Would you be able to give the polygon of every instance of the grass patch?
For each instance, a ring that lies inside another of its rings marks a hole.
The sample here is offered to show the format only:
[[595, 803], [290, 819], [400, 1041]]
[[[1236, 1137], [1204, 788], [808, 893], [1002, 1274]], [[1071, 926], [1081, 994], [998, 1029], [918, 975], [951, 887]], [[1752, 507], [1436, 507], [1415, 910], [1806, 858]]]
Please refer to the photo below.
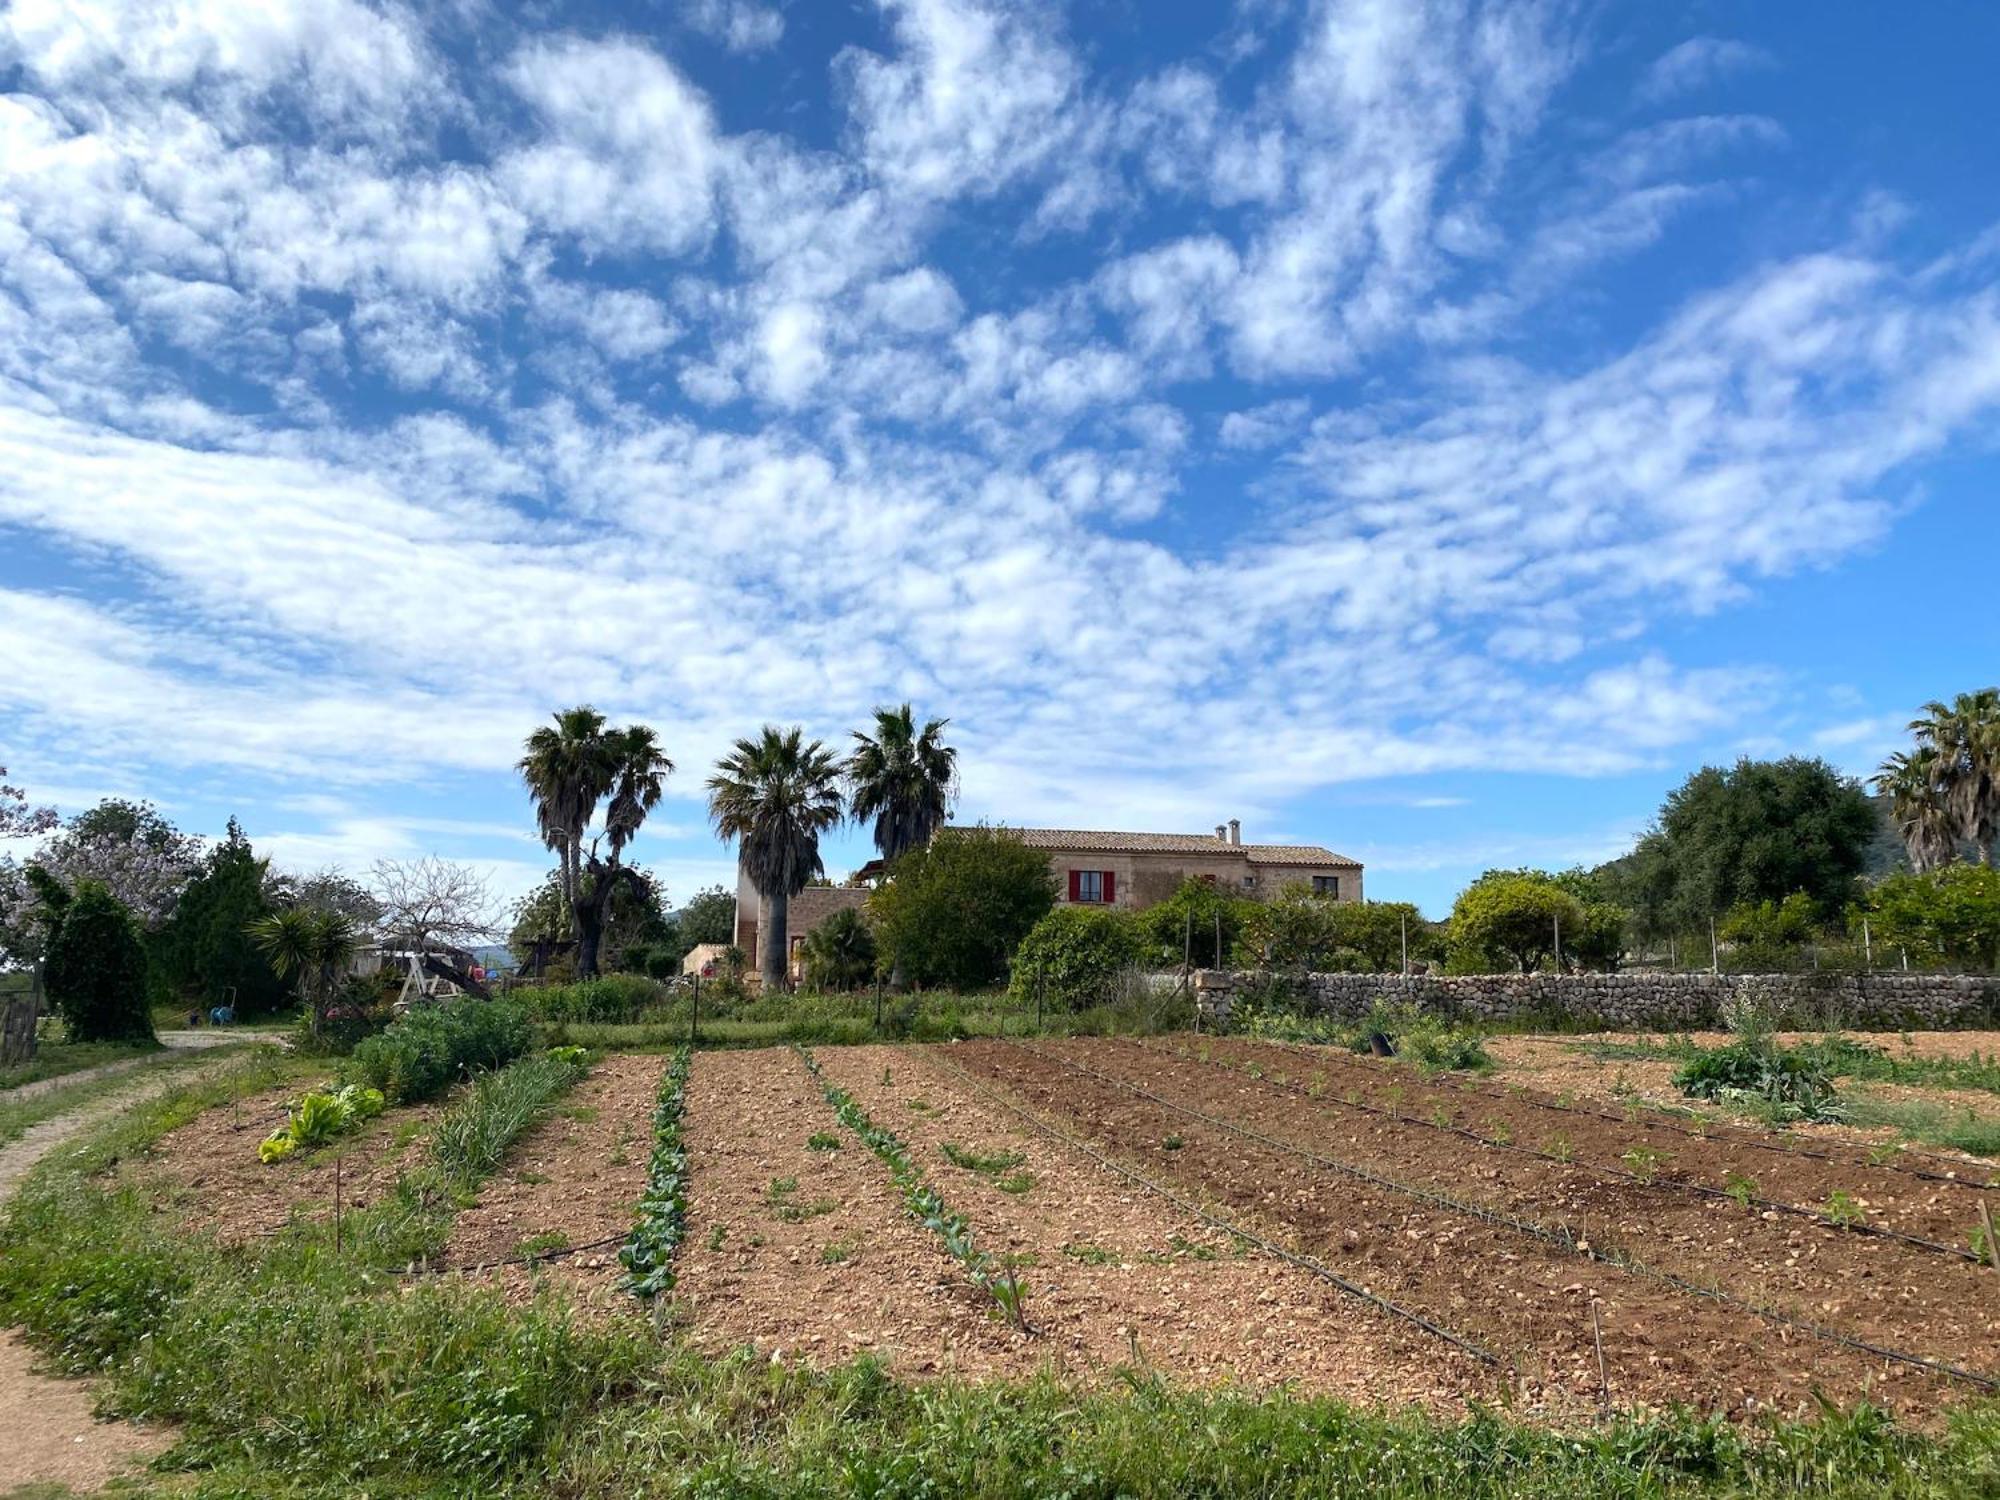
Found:
[[950, 1163], [964, 1170], [984, 1175], [999, 1175], [1020, 1166], [1026, 1160], [1024, 1152], [1006, 1151], [995, 1153], [983, 1153], [948, 1142], [941, 1146], [940, 1151]]
[[773, 1180], [767, 1189], [764, 1200], [767, 1211], [776, 1219], [789, 1223], [799, 1223], [830, 1214], [839, 1206], [836, 1199], [803, 1200], [800, 1196], [800, 1186], [796, 1177], [781, 1177]]
[[1890, 1100], [1862, 1092], [1849, 1100], [1847, 1121], [1855, 1126], [1892, 1128], [1909, 1141], [1942, 1147], [1984, 1157], [2000, 1157], [2000, 1119], [1976, 1115], [1972, 1110], [1921, 1100]]
[[841, 1149], [841, 1140], [837, 1134], [822, 1131], [813, 1133], [808, 1139], [807, 1144], [808, 1150], [819, 1153], [827, 1153]]
[[433, 1154], [440, 1168], [454, 1181], [476, 1181], [496, 1168], [513, 1142], [588, 1072], [588, 1060], [573, 1048], [523, 1059], [477, 1077], [469, 1090], [450, 1106], [439, 1119], [433, 1135]]
[[157, 1041], [122, 1042], [52, 1042], [43, 1041], [34, 1057], [23, 1063], [0, 1069], [0, 1092], [96, 1067], [150, 1056], [165, 1050]]
[[511, 1253], [514, 1258], [523, 1259], [552, 1254], [571, 1248], [571, 1237], [563, 1231], [546, 1231], [525, 1237], [517, 1242]]

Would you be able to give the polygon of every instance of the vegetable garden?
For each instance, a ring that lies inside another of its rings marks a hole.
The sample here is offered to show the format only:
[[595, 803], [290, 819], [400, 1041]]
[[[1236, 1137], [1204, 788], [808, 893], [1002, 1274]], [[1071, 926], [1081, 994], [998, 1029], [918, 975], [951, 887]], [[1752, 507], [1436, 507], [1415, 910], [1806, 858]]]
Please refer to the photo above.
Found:
[[[263, 1062], [256, 1087], [189, 1115], [115, 1169], [140, 1194], [148, 1236], [174, 1218], [294, 1268], [338, 1263], [346, 1302], [391, 1288], [502, 1301], [524, 1328], [552, 1316], [578, 1340], [639, 1338], [676, 1359], [728, 1360], [747, 1347], [759, 1368], [839, 1381], [860, 1357], [885, 1377], [1026, 1392], [1051, 1379], [1085, 1403], [1116, 1390], [1277, 1392], [1447, 1420], [1490, 1405], [1529, 1427], [1601, 1432], [1639, 1412], [1724, 1446], [1778, 1424], [1864, 1407], [1895, 1423], [1898, 1444], [1992, 1413], [2000, 1382], [2000, 1280], [1986, 1218], [1990, 1171], [1967, 1158], [1605, 1104], [1322, 1046], [1245, 1037], [987, 1038], [948, 1044], [592, 1055], [568, 1047], [539, 1052], [490, 1017], [454, 1044], [436, 1021], [390, 1039], [332, 1083], [299, 1062]], [[24, 1269], [4, 1305], [97, 1367], [117, 1369], [116, 1333], [31, 1301]], [[631, 1400], [638, 1376], [621, 1365], [591, 1402]], [[110, 1232], [76, 1227], [45, 1235], [36, 1252], [53, 1270], [66, 1236]], [[199, 1424], [175, 1406], [152, 1371], [149, 1410]], [[292, 1144], [257, 1158], [269, 1117]], [[482, 1471], [497, 1484], [518, 1457], [501, 1453]], [[174, 1250], [175, 1285], [204, 1284]], [[46, 1231], [55, 1197], [30, 1206]]]

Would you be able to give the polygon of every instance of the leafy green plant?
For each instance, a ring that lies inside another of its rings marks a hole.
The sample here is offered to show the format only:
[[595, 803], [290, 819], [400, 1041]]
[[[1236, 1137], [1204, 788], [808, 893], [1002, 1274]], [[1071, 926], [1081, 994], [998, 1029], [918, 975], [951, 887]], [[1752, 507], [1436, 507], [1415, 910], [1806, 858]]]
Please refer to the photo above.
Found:
[[1558, 1133], [1550, 1139], [1545, 1148], [1547, 1154], [1557, 1161], [1566, 1164], [1574, 1160], [1575, 1154], [1574, 1145], [1565, 1134]]
[[259, 1144], [259, 1161], [268, 1164], [283, 1160], [301, 1150], [323, 1146], [361, 1123], [380, 1114], [386, 1106], [381, 1092], [349, 1084], [336, 1093], [309, 1091], [288, 1107], [288, 1122]]
[[1754, 1179], [1736, 1172], [1731, 1172], [1725, 1178], [1724, 1191], [1741, 1207], [1748, 1208], [1756, 1197], [1758, 1192], [1758, 1184]]
[[826, 1153], [839, 1150], [841, 1146], [840, 1138], [836, 1134], [829, 1132], [815, 1132], [808, 1138], [807, 1145], [808, 1150], [818, 1153]]
[[[685, 1233], [687, 1164], [682, 1132], [686, 1085], [691, 1062], [691, 1050], [683, 1045], [670, 1058], [651, 1119], [654, 1143], [649, 1162], [646, 1188], [637, 1205], [634, 1226], [618, 1256], [626, 1272], [621, 1285], [635, 1296], [649, 1300], [671, 1290], [677, 1281], [672, 1258]], [[711, 1235], [711, 1248], [719, 1247], [719, 1239]]]
[[1652, 1147], [1641, 1146], [1630, 1149], [1619, 1158], [1640, 1181], [1650, 1183], [1656, 1177], [1659, 1167], [1668, 1159], [1666, 1153]]
[[347, 1075], [354, 1081], [381, 1091], [391, 1101], [404, 1104], [438, 1097], [465, 1074], [501, 1067], [528, 1052], [533, 1044], [532, 1020], [524, 1006], [508, 1001], [464, 998], [414, 1009], [384, 1031], [359, 1043], [347, 1065]]
[[1700, 1052], [1676, 1073], [1674, 1082], [1686, 1096], [1745, 1107], [1759, 1104], [1776, 1120], [1796, 1119], [1822, 1121], [1845, 1118], [1828, 1069], [1822, 1061], [1804, 1049], [1787, 1050], [1776, 1046], [1767, 1036], [1758, 1036]]
[[1821, 1207], [1822, 1215], [1831, 1223], [1838, 1227], [1849, 1228], [1865, 1222], [1867, 1210], [1845, 1190], [1836, 1189], [1831, 1191]]

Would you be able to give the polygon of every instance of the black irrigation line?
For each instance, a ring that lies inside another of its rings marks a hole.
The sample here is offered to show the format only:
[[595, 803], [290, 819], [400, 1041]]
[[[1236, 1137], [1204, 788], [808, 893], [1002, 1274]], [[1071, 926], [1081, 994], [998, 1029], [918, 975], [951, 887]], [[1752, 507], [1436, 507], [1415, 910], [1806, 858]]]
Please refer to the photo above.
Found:
[[[1903, 1175], [1981, 1192], [2000, 1186], [1991, 1176], [1983, 1180], [1886, 1162], [1878, 1164], [1859, 1158], [1798, 1146], [1781, 1145], [1762, 1140], [1742, 1128], [1728, 1124], [1728, 1140], [1777, 1155], [1825, 1161], [1844, 1166]], [[1512, 1099], [1539, 1109], [1629, 1124], [1645, 1124], [1700, 1139], [1714, 1139], [1718, 1137], [1681, 1126], [1670, 1116], [1659, 1113], [1644, 1121], [1636, 1121], [1623, 1114], [1582, 1104], [1567, 1105], [1535, 1097], [1532, 1093], [1511, 1094], [1462, 1080], [1453, 1085], [1462, 1093], [1493, 1099]], [[1300, 1056], [1319, 1056], [1351, 1071], [1372, 1073], [1376, 1070], [1331, 1045], [1310, 1051], [1307, 1044], [1255, 1037], [1226, 1038], [1260, 1043]], [[1936, 1162], [1973, 1167], [1978, 1163], [1905, 1148], [1907, 1154]]]
[[1946, 1376], [1990, 1392], [2000, 1392], [2000, 1381], [1946, 1362], [1866, 1342], [1818, 1324], [1655, 1269], [1632, 1259], [1582, 1244], [1575, 1236], [1506, 1214], [1405, 1185], [1248, 1128], [1183, 1106], [1136, 1085], [1010, 1039], [996, 1039], [1029, 1055], [1068, 1068], [1147, 1099], [1164, 1108], [1239, 1135], [1398, 1194], [1503, 1227], [1625, 1273], [1653, 1280], [1683, 1293], [1707, 1298], [1846, 1349]]
[[1030, 1127], [1090, 1159], [1099, 1166], [1166, 1200], [1177, 1208], [1217, 1230], [1275, 1256], [1332, 1285], [1340, 1291], [1408, 1323], [1496, 1368], [1505, 1363], [1498, 1355], [1414, 1311], [1346, 1279], [1315, 1258], [1293, 1250], [1227, 1220], [1040, 1119], [1026, 1108], [976, 1079], [964, 1069], [933, 1050], [932, 1058], [981, 1096], [1014, 1114]]
[[[1928, 1252], [1984, 1266], [1983, 1257], [1958, 1247], [1867, 1222], [1841, 1224], [1814, 1209], [1749, 1193], [1740, 1199], [1729, 1191], [1696, 1183], [1645, 1177], [1634, 1171], [1609, 1164], [1564, 1159], [1549, 1152], [1485, 1136], [1463, 1126], [1443, 1123], [1357, 1100], [1312, 1094], [1309, 1090], [1257, 1074], [1245, 1073], [1252, 1081], [1305, 1098], [1324, 1106], [1350, 1109], [1391, 1119], [1398, 1123], [1454, 1135], [1485, 1147], [1563, 1166], [1569, 1166], [1662, 1192], [1677, 1192], [1713, 1200], [1729, 1200], [1796, 1216], [1836, 1231], [1886, 1239]], [[1238, 1073], [1231, 1065], [1200, 1058], [1176, 1048], [1169, 1054], [1198, 1067], [1222, 1067]], [[1162, 1049], [1134, 1040], [1144, 1051], [1158, 1053]]]

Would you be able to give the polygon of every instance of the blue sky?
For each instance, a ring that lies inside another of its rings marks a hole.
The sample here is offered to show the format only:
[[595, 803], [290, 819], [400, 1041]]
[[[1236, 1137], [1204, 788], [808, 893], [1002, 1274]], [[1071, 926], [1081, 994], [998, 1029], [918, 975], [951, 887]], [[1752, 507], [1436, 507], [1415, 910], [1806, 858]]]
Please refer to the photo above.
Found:
[[[261, 847], [300, 869], [435, 852], [488, 865], [501, 891], [523, 890], [545, 864], [509, 765], [540, 716], [577, 700], [656, 725], [681, 769], [637, 852], [680, 898], [731, 869], [705, 827], [699, 784], [727, 741], [770, 719], [839, 739], [884, 700], [954, 717], [967, 817], [1194, 832], [1240, 816], [1251, 839], [1320, 841], [1368, 862], [1371, 893], [1443, 910], [1488, 865], [1592, 863], [1622, 850], [1677, 781], [1702, 761], [1800, 751], [1868, 770], [1921, 700], [1993, 682], [2000, 292], [2000, 114], [1989, 84], [2000, 18], [1984, 8], [1244, 1], [1234, 6], [697, 3], [643, 6], [13, 0], [0, 27], [0, 765], [69, 811], [107, 794], [148, 795], [196, 832], [239, 815]], [[835, 874], [866, 856], [852, 831], [826, 850]]]

